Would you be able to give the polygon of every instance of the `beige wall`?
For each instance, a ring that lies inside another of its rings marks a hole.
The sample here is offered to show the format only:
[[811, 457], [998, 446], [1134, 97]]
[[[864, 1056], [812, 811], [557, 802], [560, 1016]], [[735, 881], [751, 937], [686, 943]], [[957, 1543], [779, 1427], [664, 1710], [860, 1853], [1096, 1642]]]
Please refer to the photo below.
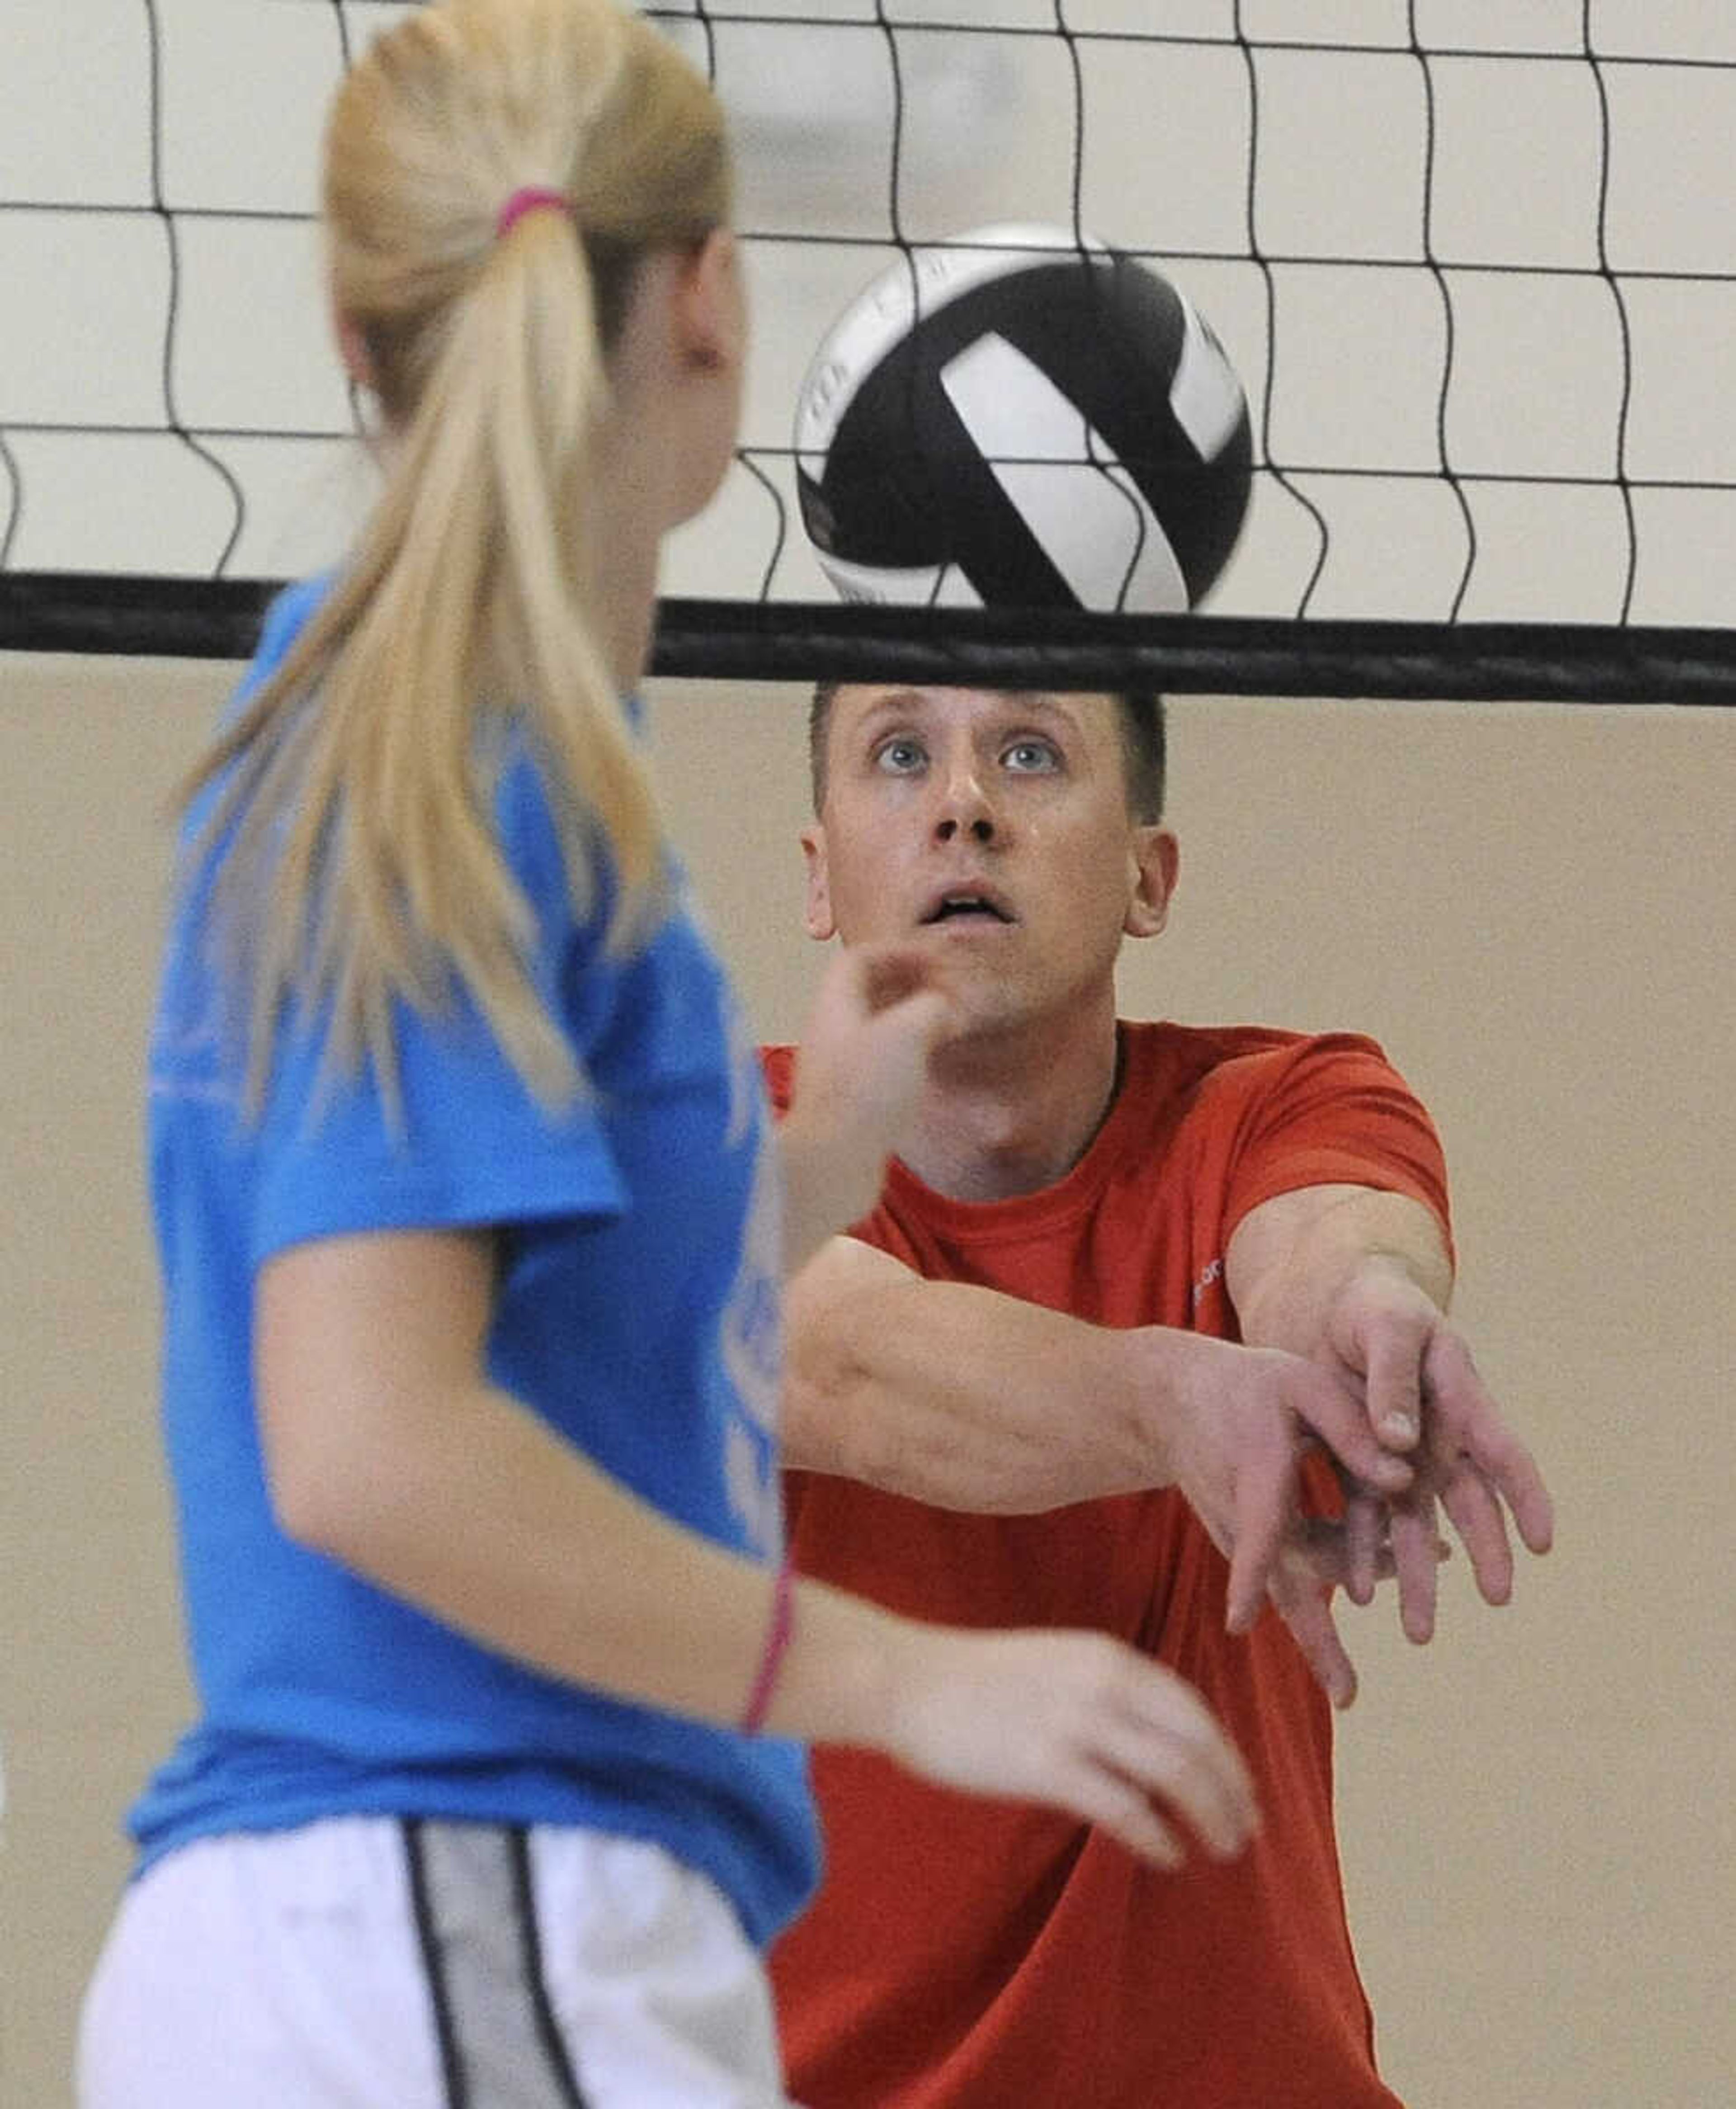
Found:
[[[1731, 1839], [1730, 1274], [1736, 1156], [1731, 1116], [1736, 719], [1716, 714], [1187, 701], [1174, 709], [1174, 815], [1184, 841], [1183, 885], [1170, 933], [1127, 961], [1127, 1009], [1373, 1031], [1431, 1102], [1453, 1160], [1463, 1262], [1460, 1310], [1486, 1370], [1545, 1464], [1559, 1500], [1560, 1547], [1499, 1615], [1474, 1602], [1462, 1560], [1446, 1574], [1441, 1636], [1427, 1652], [1406, 1649], [1385, 1609], [1349, 1616], [1365, 1691], [1341, 1739], [1346, 1885], [1389, 2077], [1415, 2109], [1693, 2109], [1726, 2097], [1736, 2049], [1729, 2012]], [[0, 1861], [0, 2104], [44, 2109], [61, 2103], [75, 2001], [124, 1867], [117, 1818], [185, 1705], [153, 1416], [154, 1290], [140, 1181], [138, 1086], [166, 864], [159, 802], [198, 740], [228, 671], [161, 663], [0, 659], [0, 1167], [9, 1202], [0, 1285], [0, 1728], [11, 1786]], [[795, 694], [665, 690], [655, 711], [670, 799], [718, 931], [766, 1032], [796, 1028], [814, 960], [797, 932], [802, 768]]]

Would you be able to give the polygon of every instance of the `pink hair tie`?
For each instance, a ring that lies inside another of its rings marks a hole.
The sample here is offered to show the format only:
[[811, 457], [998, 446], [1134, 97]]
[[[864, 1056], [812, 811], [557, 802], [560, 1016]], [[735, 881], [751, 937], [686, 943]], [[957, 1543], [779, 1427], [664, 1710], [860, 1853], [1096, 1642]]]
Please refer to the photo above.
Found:
[[518, 188], [506, 200], [497, 217], [495, 232], [497, 240], [503, 238], [521, 218], [530, 212], [543, 209], [556, 209], [570, 216], [574, 210], [573, 200], [564, 192], [552, 187], [532, 186]]

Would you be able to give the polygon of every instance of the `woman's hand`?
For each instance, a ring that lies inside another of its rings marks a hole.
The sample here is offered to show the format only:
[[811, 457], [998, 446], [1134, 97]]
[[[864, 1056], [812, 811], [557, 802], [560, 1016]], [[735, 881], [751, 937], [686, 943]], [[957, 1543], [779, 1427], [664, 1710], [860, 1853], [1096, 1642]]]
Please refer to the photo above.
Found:
[[877, 1197], [887, 1158], [895, 1151], [922, 1091], [931, 1049], [945, 1036], [954, 1013], [942, 970], [931, 952], [913, 947], [863, 947], [842, 950], [827, 968], [800, 1046], [794, 1100], [780, 1127], [786, 1179], [785, 1268], [791, 1274], [832, 1235], [867, 1214]]

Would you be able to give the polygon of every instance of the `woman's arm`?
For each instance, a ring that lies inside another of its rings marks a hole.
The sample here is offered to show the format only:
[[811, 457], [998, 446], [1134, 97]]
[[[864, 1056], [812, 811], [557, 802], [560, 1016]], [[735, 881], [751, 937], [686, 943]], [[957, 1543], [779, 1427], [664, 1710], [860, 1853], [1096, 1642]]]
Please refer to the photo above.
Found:
[[[764, 1568], [682, 1528], [621, 1487], [486, 1378], [483, 1355], [494, 1279], [490, 1243], [481, 1235], [395, 1232], [329, 1239], [290, 1249], [267, 1263], [257, 1290], [257, 1391], [271, 1498], [285, 1532], [494, 1648], [553, 1675], [723, 1726], [737, 1723], [765, 1659], [775, 1583]], [[1253, 1823], [1251, 1790], [1239, 1759], [1192, 1691], [1178, 1679], [1098, 1634], [965, 1634], [902, 1619], [818, 1584], [800, 1583], [765, 1723], [777, 1733], [879, 1747], [927, 1776], [968, 1789], [1043, 1800], [1107, 1827], [1134, 1849], [1167, 1863], [1180, 1849], [1152, 1799], [1169, 1804], [1215, 1853], [1238, 1850]]]

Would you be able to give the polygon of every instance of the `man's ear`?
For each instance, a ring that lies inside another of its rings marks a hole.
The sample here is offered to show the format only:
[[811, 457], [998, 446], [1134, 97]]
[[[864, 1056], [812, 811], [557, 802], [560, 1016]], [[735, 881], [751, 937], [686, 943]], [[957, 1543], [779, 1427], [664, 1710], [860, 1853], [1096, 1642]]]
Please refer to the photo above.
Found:
[[744, 353], [745, 302], [741, 282], [739, 252], [733, 231], [723, 228], [713, 229], [697, 246], [683, 256], [677, 276], [674, 309], [677, 350], [683, 363], [708, 372], [741, 364]]
[[816, 823], [803, 829], [800, 837], [806, 867], [805, 926], [809, 935], [818, 941], [827, 941], [836, 934], [836, 925], [832, 912], [823, 826]]
[[1124, 934], [1137, 938], [1157, 935], [1166, 926], [1170, 901], [1175, 885], [1179, 868], [1179, 842], [1171, 830], [1155, 824], [1138, 826], [1132, 833], [1131, 851], [1134, 869], [1134, 883], [1123, 925]]

